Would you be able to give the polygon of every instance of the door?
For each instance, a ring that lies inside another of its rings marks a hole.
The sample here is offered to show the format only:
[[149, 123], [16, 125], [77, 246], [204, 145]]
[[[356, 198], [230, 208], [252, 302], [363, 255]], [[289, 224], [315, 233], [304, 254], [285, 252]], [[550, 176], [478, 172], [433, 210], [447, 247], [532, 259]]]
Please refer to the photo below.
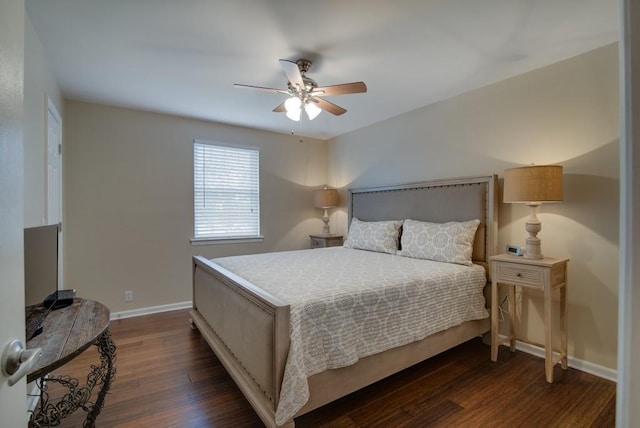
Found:
[[[0, 270], [0, 289], [3, 295], [0, 301], [0, 354], [11, 340], [20, 339], [24, 345], [25, 335], [23, 252], [23, 219], [24, 213], [23, 178], [23, 150], [22, 131], [24, 47], [24, 33], [25, 11], [24, 0], [0, 1], [0, 52], [2, 52], [2, 65], [0, 69]], [[3, 427], [24, 427], [27, 421], [26, 404], [26, 384], [24, 378], [15, 385], [10, 387], [6, 376], [0, 370], [0, 412]]]
[[[47, 157], [46, 161], [47, 167], [47, 186], [46, 190], [47, 198], [47, 219], [46, 224], [62, 224], [62, 203], [63, 199], [62, 172], [62, 123], [61, 118], [55, 106], [52, 101], [48, 98], [46, 131], [47, 139]], [[63, 282], [63, 249], [62, 230], [59, 228], [58, 247], [58, 289], [64, 289]]]
[[616, 403], [617, 407], [616, 420], [616, 427], [640, 427], [640, 407], [638, 403], [640, 396], [640, 368], [637, 363], [640, 356], [640, 266], [638, 262], [640, 256], [640, 121], [637, 114], [640, 103], [640, 87], [636, 84], [640, 79], [640, 63], [638, 53], [640, 42], [640, 9], [634, 0], [625, 0], [618, 2], [621, 7], [621, 45], [619, 64], [622, 84], [620, 88], [621, 132], [621, 147], [620, 151], [621, 163], [620, 177], [621, 183], [620, 228], [620, 253], [618, 355], [617, 390]]

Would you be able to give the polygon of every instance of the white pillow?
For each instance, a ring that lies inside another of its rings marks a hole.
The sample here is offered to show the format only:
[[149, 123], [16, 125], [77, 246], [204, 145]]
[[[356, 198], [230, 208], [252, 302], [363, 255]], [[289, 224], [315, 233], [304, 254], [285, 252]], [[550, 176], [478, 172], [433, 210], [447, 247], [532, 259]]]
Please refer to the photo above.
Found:
[[402, 220], [398, 221], [388, 221], [366, 222], [360, 221], [357, 217], [353, 217], [349, 228], [348, 237], [343, 246], [347, 248], [359, 249], [392, 254], [396, 254], [398, 247], [399, 230], [403, 223]]
[[477, 228], [480, 223], [477, 219], [463, 222], [431, 223], [408, 219], [404, 221], [401, 242], [401, 250], [396, 253], [401, 256], [467, 265], [472, 265], [473, 244]]

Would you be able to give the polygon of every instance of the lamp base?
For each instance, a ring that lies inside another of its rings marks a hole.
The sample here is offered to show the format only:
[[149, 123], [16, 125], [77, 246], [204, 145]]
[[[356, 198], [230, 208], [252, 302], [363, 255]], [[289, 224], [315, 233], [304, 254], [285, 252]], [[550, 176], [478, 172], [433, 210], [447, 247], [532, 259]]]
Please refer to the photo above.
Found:
[[323, 230], [322, 235], [324, 236], [328, 236], [330, 235], [329, 218], [327, 209], [325, 207], [324, 212], [324, 214], [322, 218], [324, 224], [323, 226]]
[[526, 229], [529, 235], [526, 239], [526, 245], [523, 257], [527, 259], [543, 259], [543, 256], [541, 252], [541, 240], [537, 237], [537, 233], [541, 231], [541, 224], [536, 215], [536, 211], [539, 204], [537, 203], [530, 203], [526, 205], [530, 207], [530, 216], [526, 223]]
[[534, 238], [528, 237], [526, 240], [526, 244], [525, 251], [523, 257], [527, 259], [542, 259], [544, 258], [541, 252], [541, 242], [539, 238]]

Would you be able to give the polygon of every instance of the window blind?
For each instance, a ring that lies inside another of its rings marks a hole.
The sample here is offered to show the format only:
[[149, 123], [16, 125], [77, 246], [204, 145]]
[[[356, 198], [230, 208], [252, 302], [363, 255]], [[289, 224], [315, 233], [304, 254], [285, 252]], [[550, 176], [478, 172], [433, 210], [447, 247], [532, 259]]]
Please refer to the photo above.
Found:
[[260, 235], [259, 188], [259, 150], [252, 148], [240, 148], [208, 143], [196, 140], [194, 144], [194, 239], [220, 239], [256, 237]]

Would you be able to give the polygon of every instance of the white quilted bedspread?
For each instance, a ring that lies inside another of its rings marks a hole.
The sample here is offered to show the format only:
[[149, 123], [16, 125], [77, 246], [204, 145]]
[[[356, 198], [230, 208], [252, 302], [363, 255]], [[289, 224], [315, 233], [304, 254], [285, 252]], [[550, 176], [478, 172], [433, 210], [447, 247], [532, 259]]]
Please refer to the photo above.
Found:
[[220, 258], [212, 260], [290, 304], [291, 312], [290, 321], [291, 343], [282, 386], [279, 405], [276, 411], [276, 423], [282, 424], [291, 419], [309, 398], [307, 378], [324, 370], [352, 365], [363, 357], [412, 342], [467, 321], [488, 317], [482, 290], [486, 282], [485, 270], [480, 266], [464, 266], [339, 247]]

